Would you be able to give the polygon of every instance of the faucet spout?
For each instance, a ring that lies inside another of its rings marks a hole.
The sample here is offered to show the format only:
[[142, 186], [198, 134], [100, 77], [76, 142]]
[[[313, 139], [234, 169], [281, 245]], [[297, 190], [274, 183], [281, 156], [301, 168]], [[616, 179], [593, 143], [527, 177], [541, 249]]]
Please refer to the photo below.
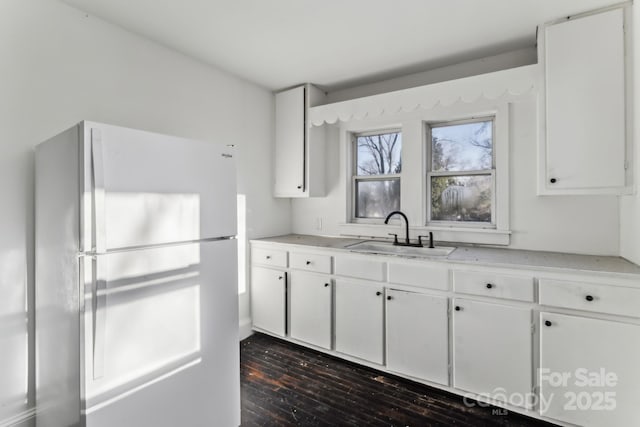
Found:
[[[405, 244], [403, 245], [410, 245], [409, 232], [409, 226], [407, 217], [403, 212], [399, 211], [394, 211], [390, 213], [389, 213], [386, 218], [384, 222], [384, 223], [388, 225], [389, 219], [395, 215], [399, 215], [404, 219], [405, 225]], [[394, 245], [398, 245], [400, 243], [394, 242]]]

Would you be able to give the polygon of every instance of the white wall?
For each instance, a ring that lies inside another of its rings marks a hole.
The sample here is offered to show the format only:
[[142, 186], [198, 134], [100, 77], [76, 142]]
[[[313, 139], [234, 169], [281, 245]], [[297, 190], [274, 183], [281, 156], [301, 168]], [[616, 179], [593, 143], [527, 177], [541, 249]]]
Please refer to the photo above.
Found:
[[[531, 95], [524, 99], [511, 104], [509, 115], [510, 184], [510, 208], [511, 248], [608, 255], [619, 255], [619, 209], [617, 196], [551, 196], [541, 197], [536, 195], [536, 167], [537, 139], [536, 98]], [[327, 154], [327, 182], [328, 194], [326, 198], [292, 200], [292, 213], [293, 229], [294, 233], [338, 235], [342, 232], [340, 224], [345, 222], [345, 213], [347, 172], [341, 157], [346, 150], [339, 150], [340, 138], [333, 137], [328, 141]], [[403, 152], [420, 153], [421, 133], [419, 121], [408, 130], [405, 124], [417, 122], [405, 117], [413, 117], [416, 113], [407, 113], [403, 116], [393, 116], [390, 123], [405, 122], [403, 138]], [[421, 171], [407, 177], [408, 169], [403, 161], [403, 179], [422, 180], [421, 167], [413, 168]], [[420, 226], [419, 212], [410, 212], [409, 217], [413, 226]], [[379, 127], [384, 127], [384, 120], [362, 120], [364, 128], [379, 122]], [[423, 120], [429, 120], [430, 112], [420, 113]], [[323, 229], [317, 230], [318, 218], [322, 218]], [[457, 115], [455, 106], [451, 108], [451, 116]], [[487, 107], [479, 104], [480, 112]], [[439, 232], [434, 232], [436, 240]]]
[[404, 76], [356, 86], [331, 90], [327, 95], [325, 102], [330, 103], [394, 91], [467, 77], [533, 64], [537, 63], [537, 51], [535, 46], [528, 47], [495, 55], [433, 69]]
[[[27, 389], [32, 393], [34, 382], [33, 349], [33, 203], [34, 145], [80, 121], [87, 119], [199, 139], [223, 141], [237, 145], [239, 193], [247, 195], [247, 236], [251, 238], [290, 232], [290, 205], [288, 200], [276, 200], [271, 197], [271, 158], [273, 134], [273, 100], [270, 92], [127, 32], [117, 27], [52, 0], [3, 0], [0, 4], [0, 360], [0, 426], [29, 406], [24, 400]], [[241, 317], [247, 320], [249, 316], [247, 293], [241, 295]]]
[[632, 26], [633, 36], [632, 57], [634, 58], [633, 75], [634, 87], [632, 96], [634, 105], [634, 126], [633, 130], [634, 146], [636, 194], [632, 196], [622, 197], [620, 205], [621, 212], [620, 245], [620, 255], [640, 265], [640, 193], [637, 192], [638, 188], [638, 179], [640, 176], [640, 8], [636, 3], [632, 8]]

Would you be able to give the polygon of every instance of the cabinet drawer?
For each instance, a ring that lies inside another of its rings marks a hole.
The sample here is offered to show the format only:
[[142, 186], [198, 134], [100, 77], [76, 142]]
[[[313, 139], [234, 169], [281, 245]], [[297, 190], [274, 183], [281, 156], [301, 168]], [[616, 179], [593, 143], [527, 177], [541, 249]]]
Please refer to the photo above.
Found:
[[294, 252], [290, 252], [290, 268], [295, 269], [325, 273], [331, 273], [331, 256], [329, 255]]
[[409, 285], [434, 289], [445, 290], [449, 290], [449, 270], [447, 269], [417, 264], [389, 263], [388, 269], [389, 281], [391, 283]]
[[251, 253], [251, 259], [252, 263], [286, 268], [287, 266], [287, 251], [275, 249], [259, 248], [252, 248]]
[[534, 301], [534, 290], [533, 277], [527, 276], [513, 276], [481, 272], [454, 271], [454, 292], [499, 298], [526, 301]]
[[629, 316], [640, 317], [640, 289], [619, 287], [601, 284], [589, 284], [578, 282], [558, 280], [540, 279], [539, 286], [539, 294], [540, 304], [552, 306], [561, 307], [605, 313]]
[[385, 275], [386, 271], [385, 267], [385, 263], [371, 258], [370, 256], [346, 256], [340, 255], [335, 257], [335, 274], [342, 276], [365, 279], [377, 281], [385, 281]]

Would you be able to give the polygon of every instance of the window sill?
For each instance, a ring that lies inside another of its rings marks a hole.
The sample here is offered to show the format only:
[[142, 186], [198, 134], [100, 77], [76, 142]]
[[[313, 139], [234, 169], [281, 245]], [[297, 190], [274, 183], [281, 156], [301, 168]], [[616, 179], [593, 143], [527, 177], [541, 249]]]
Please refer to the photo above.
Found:
[[[496, 245], [506, 246], [510, 244], [511, 231], [507, 230], [486, 229], [476, 228], [431, 227], [421, 226], [410, 226], [410, 237], [416, 240], [418, 235], [428, 234], [430, 231], [434, 233], [434, 240], [445, 242]], [[388, 239], [389, 237], [388, 233], [394, 233], [398, 234], [398, 238], [404, 238], [404, 224], [398, 225], [366, 224], [362, 223], [344, 223], [339, 224], [340, 234], [344, 236], [377, 239], [383, 238]]]

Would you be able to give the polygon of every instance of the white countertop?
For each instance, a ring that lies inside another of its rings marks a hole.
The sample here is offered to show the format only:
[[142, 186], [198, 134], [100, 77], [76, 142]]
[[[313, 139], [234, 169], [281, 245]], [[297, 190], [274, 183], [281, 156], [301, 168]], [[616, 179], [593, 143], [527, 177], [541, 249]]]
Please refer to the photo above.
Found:
[[[640, 266], [630, 262], [620, 257], [585, 255], [553, 252], [522, 250], [503, 248], [493, 248], [460, 246], [447, 257], [438, 257], [437, 260], [465, 263], [476, 263], [486, 265], [560, 269], [564, 269], [633, 275], [638, 275], [640, 281]], [[308, 246], [331, 249], [344, 249], [349, 246], [366, 240], [364, 239], [291, 234], [254, 240], [258, 242], [267, 242]]]

